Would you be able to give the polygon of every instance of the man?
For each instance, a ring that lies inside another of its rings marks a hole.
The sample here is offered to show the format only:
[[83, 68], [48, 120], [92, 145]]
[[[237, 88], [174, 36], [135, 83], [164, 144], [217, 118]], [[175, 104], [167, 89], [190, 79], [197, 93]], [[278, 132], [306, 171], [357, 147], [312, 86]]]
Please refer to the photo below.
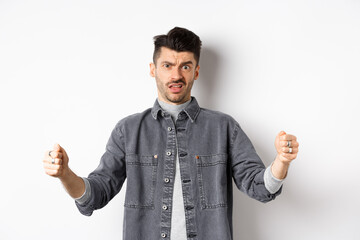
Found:
[[104, 207], [120, 190], [127, 177], [127, 184], [125, 201], [123, 240], [150, 240], [161, 239], [182, 240], [186, 239], [197, 240], [229, 240], [233, 238], [232, 227], [232, 178], [238, 188], [249, 196], [262, 202], [268, 202], [281, 193], [282, 181], [286, 176], [290, 162], [296, 158], [299, 145], [295, 136], [280, 132], [274, 142], [278, 154], [271, 166], [265, 168], [249, 139], [234, 119], [222, 113], [200, 108], [195, 98], [190, 96], [194, 81], [199, 77], [199, 63], [201, 43], [199, 37], [189, 30], [176, 27], [167, 34], [154, 37], [155, 50], [150, 68], [150, 75], [156, 79], [158, 97], [153, 107], [141, 113], [135, 114], [119, 121], [112, 133], [98, 167], [85, 179], [74, 174], [68, 166], [69, 159], [64, 149], [57, 144], [52, 151], [45, 152], [44, 167], [47, 174], [59, 178], [71, 196], [75, 198], [77, 207], [82, 214], [90, 216], [94, 210]]

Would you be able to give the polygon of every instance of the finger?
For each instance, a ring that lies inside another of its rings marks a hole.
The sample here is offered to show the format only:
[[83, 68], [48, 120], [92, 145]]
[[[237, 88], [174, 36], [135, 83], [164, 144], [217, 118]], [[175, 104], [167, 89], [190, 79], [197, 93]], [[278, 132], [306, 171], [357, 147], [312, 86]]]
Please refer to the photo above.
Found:
[[280, 140], [287, 141], [296, 141], [297, 137], [296, 139], [296, 136], [288, 134], [284, 135], [282, 135], [280, 139]]
[[[289, 147], [282, 147], [281, 151], [284, 153], [290, 153], [290, 149]], [[298, 153], [298, 148], [292, 148], [292, 152], [291, 153], [296, 154], [294, 153]]]
[[60, 152], [52, 151], [50, 151], [49, 157], [52, 158], [60, 158], [60, 160], [63, 156], [64, 155]]
[[53, 151], [52, 150], [50, 151], [46, 151], [44, 157], [46, 158], [51, 157], [51, 155]]
[[55, 176], [57, 173], [57, 171], [55, 170], [49, 169], [45, 169], [45, 173], [51, 176]]
[[63, 166], [54, 164], [48, 163], [44, 163], [44, 169], [49, 170], [58, 170]]
[[[294, 148], [297, 147], [299, 147], [299, 143], [295, 140], [294, 141], [290, 141], [290, 146]], [[284, 141], [280, 141], [280, 146], [283, 147], [287, 147], [288, 145], [288, 140]]]
[[45, 173], [51, 176], [55, 177], [60, 176], [61, 172], [61, 170], [47, 169], [45, 169]]
[[47, 158], [44, 159], [43, 162], [46, 163], [54, 165], [62, 165], [62, 161], [63, 163], [62, 159], [58, 158], [54, 158], [54, 163], [52, 162], [52, 158], [47, 157]]
[[281, 157], [282, 157], [286, 160], [291, 161], [295, 159], [296, 159], [297, 155], [296, 153], [292, 154], [288, 153], [281, 153]]

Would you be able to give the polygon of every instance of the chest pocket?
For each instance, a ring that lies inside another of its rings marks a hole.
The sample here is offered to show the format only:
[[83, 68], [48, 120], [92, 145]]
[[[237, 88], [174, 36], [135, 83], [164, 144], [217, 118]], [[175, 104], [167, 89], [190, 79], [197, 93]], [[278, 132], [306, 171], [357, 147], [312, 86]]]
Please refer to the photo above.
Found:
[[197, 169], [198, 179], [201, 201], [202, 208], [209, 208], [226, 207], [227, 205], [227, 154], [218, 154], [214, 155], [200, 155], [196, 156], [197, 165]]
[[127, 184], [125, 200], [125, 207], [136, 208], [154, 208], [154, 196], [156, 181], [156, 176], [158, 163], [157, 159], [153, 156], [141, 156], [136, 154], [126, 155], [126, 162]]

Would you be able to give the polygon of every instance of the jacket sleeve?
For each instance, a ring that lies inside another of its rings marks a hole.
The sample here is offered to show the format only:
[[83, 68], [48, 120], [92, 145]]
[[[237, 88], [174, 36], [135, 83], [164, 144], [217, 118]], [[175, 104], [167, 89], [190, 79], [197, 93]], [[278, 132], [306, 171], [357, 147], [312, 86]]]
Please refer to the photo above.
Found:
[[92, 215], [93, 211], [103, 207], [119, 192], [126, 178], [126, 172], [125, 155], [123, 135], [121, 131], [120, 123], [119, 122], [112, 132], [107, 144], [105, 152], [101, 158], [99, 166], [94, 171], [89, 174], [88, 179], [91, 189], [91, 196], [85, 203], [81, 204], [76, 201], [76, 205], [81, 213], [87, 216]]
[[282, 187], [277, 192], [273, 194], [269, 192], [266, 188], [264, 183], [264, 179], [265, 167], [262, 161], [256, 152], [250, 140], [247, 136], [243, 131], [238, 123], [236, 122], [234, 127], [233, 134], [231, 139], [230, 152], [230, 156], [232, 169], [232, 173], [234, 181], [238, 189], [246, 194], [250, 197], [255, 199], [261, 202], [267, 202], [272, 200], [281, 193]]

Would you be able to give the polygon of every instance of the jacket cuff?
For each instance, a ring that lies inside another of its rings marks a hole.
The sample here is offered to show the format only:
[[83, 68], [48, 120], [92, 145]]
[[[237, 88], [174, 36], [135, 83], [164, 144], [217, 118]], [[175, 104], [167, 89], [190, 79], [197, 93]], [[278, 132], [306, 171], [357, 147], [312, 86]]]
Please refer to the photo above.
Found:
[[281, 180], [274, 177], [271, 171], [271, 169], [272, 163], [270, 166], [266, 168], [264, 175], [264, 182], [266, 189], [272, 194], [276, 194], [274, 193], [278, 192], [282, 185], [284, 181], [285, 180]]
[[91, 189], [90, 184], [87, 178], [82, 178], [85, 184], [85, 190], [82, 196], [78, 198], [74, 198], [74, 200], [78, 203], [82, 205], [86, 203], [90, 198], [91, 194]]

